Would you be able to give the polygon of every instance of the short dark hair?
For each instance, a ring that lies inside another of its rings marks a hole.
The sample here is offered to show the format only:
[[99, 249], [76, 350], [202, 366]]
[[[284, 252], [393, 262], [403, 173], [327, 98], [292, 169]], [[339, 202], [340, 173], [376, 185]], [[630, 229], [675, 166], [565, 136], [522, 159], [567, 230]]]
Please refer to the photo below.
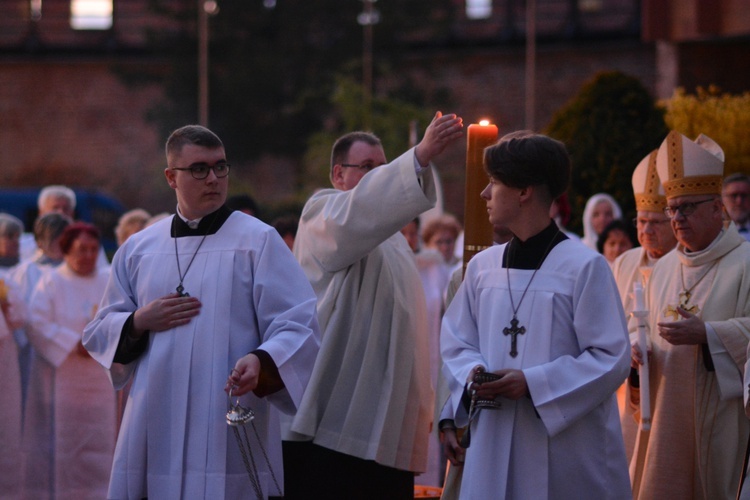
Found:
[[166, 143], [165, 150], [168, 162], [172, 157], [180, 152], [185, 145], [192, 144], [210, 149], [223, 148], [223, 144], [217, 135], [205, 127], [198, 125], [186, 125], [172, 132], [169, 137]]
[[34, 237], [38, 247], [56, 240], [73, 221], [67, 216], [57, 212], [53, 212], [41, 216], [37, 218], [34, 224]]
[[100, 241], [100, 232], [94, 225], [84, 222], [75, 222], [75, 223], [68, 225], [63, 232], [60, 238], [60, 248], [65, 256], [70, 252], [73, 242], [83, 233], [88, 234]]
[[732, 183], [739, 182], [743, 182], [750, 185], [750, 177], [746, 174], [737, 172], [739, 173], [734, 173], [726, 177], [723, 181], [723, 188]]
[[239, 195], [234, 195], [228, 198], [225, 203], [228, 208], [238, 211], [249, 210], [257, 217], [259, 212], [258, 205], [254, 199], [250, 195], [246, 194], [237, 194]]
[[297, 216], [290, 214], [288, 214], [275, 218], [271, 225], [278, 231], [279, 235], [283, 237], [288, 234], [295, 237], [298, 229], [299, 220]]
[[550, 202], [566, 191], [569, 182], [571, 167], [569, 155], [563, 143], [549, 137], [528, 131], [517, 131], [504, 136], [495, 144], [486, 148], [484, 152], [484, 164], [486, 172], [492, 177], [510, 187], [522, 189], [531, 186], [545, 186]]
[[614, 219], [607, 225], [598, 237], [596, 244], [599, 253], [603, 253], [604, 245], [610, 234], [614, 231], [620, 231], [627, 235], [632, 244], [633, 248], [640, 246], [637, 237], [637, 233], [633, 224], [628, 222], [623, 219]]
[[335, 164], [340, 164], [346, 160], [349, 151], [354, 143], [359, 142], [364, 142], [372, 146], [381, 146], [382, 144], [379, 138], [373, 133], [362, 131], [356, 131], [345, 134], [336, 140], [332, 148], [330, 169], [330, 176], [333, 177], [333, 168]]
[[7, 237], [20, 235], [24, 230], [23, 222], [19, 219], [11, 214], [5, 213], [0, 213], [0, 236], [5, 236]]

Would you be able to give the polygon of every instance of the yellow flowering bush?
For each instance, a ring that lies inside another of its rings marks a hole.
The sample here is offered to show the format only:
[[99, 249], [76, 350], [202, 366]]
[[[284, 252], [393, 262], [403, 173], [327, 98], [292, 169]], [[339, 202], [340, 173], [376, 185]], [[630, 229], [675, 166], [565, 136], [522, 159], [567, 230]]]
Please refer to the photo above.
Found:
[[723, 93], [714, 85], [707, 88], [697, 87], [695, 94], [690, 94], [681, 88], [676, 89], [672, 97], [659, 103], [665, 110], [665, 121], [668, 127], [679, 132], [692, 139], [703, 133], [717, 142], [725, 152], [725, 175], [737, 172], [750, 173], [750, 91], [737, 95]]

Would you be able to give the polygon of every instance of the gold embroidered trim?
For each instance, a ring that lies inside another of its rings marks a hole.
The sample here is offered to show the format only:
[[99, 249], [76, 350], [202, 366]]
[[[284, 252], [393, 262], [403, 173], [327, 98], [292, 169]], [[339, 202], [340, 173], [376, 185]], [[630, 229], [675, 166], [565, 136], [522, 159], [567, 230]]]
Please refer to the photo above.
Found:
[[635, 197], [636, 210], [641, 211], [658, 212], [662, 212], [667, 203], [666, 197], [661, 196], [657, 198], [653, 197], [643, 194], [637, 194]]
[[667, 137], [668, 180], [667, 182], [684, 178], [683, 150], [682, 145], [682, 135], [675, 131], [671, 131]]
[[704, 176], [694, 176], [670, 180], [663, 184], [667, 199], [681, 196], [703, 194], [720, 195], [722, 186], [722, 177], [718, 175], [706, 175]]
[[646, 176], [646, 180], [643, 193], [635, 193], [636, 210], [647, 211], [653, 211], [660, 212], [666, 205], [666, 197], [658, 193], [661, 186], [656, 165], [656, 159], [658, 151], [653, 151], [649, 156]]

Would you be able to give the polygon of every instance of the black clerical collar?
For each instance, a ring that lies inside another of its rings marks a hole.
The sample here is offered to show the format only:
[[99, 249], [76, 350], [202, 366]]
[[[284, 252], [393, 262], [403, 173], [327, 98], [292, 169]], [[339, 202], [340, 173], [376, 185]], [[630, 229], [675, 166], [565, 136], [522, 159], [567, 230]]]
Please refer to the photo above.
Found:
[[513, 237], [506, 247], [503, 257], [503, 267], [508, 267], [508, 258], [510, 255], [510, 268], [519, 269], [536, 269], [541, 266], [544, 259], [554, 246], [568, 238], [558, 227], [552, 219], [549, 225], [543, 230], [532, 237], [528, 238], [526, 242], [521, 242], [517, 237]]
[[217, 210], [203, 217], [195, 229], [190, 228], [187, 223], [178, 216], [174, 214], [172, 223], [171, 232], [171, 237], [198, 236], [211, 235], [216, 233], [222, 226], [233, 211], [224, 205]]

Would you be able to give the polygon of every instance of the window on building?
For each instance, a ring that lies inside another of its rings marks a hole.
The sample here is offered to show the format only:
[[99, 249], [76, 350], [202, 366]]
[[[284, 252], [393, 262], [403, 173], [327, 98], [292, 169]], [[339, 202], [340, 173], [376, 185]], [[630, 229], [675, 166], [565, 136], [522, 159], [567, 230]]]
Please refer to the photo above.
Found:
[[490, 17], [492, 13], [492, 0], [466, 0], [466, 16], [470, 19], [486, 19]]
[[71, 0], [71, 28], [78, 30], [106, 30], [111, 28], [113, 23], [113, 0]]
[[30, 9], [31, 19], [38, 22], [41, 18], [42, 8], [42, 0], [30, 0], [29, 5]]

